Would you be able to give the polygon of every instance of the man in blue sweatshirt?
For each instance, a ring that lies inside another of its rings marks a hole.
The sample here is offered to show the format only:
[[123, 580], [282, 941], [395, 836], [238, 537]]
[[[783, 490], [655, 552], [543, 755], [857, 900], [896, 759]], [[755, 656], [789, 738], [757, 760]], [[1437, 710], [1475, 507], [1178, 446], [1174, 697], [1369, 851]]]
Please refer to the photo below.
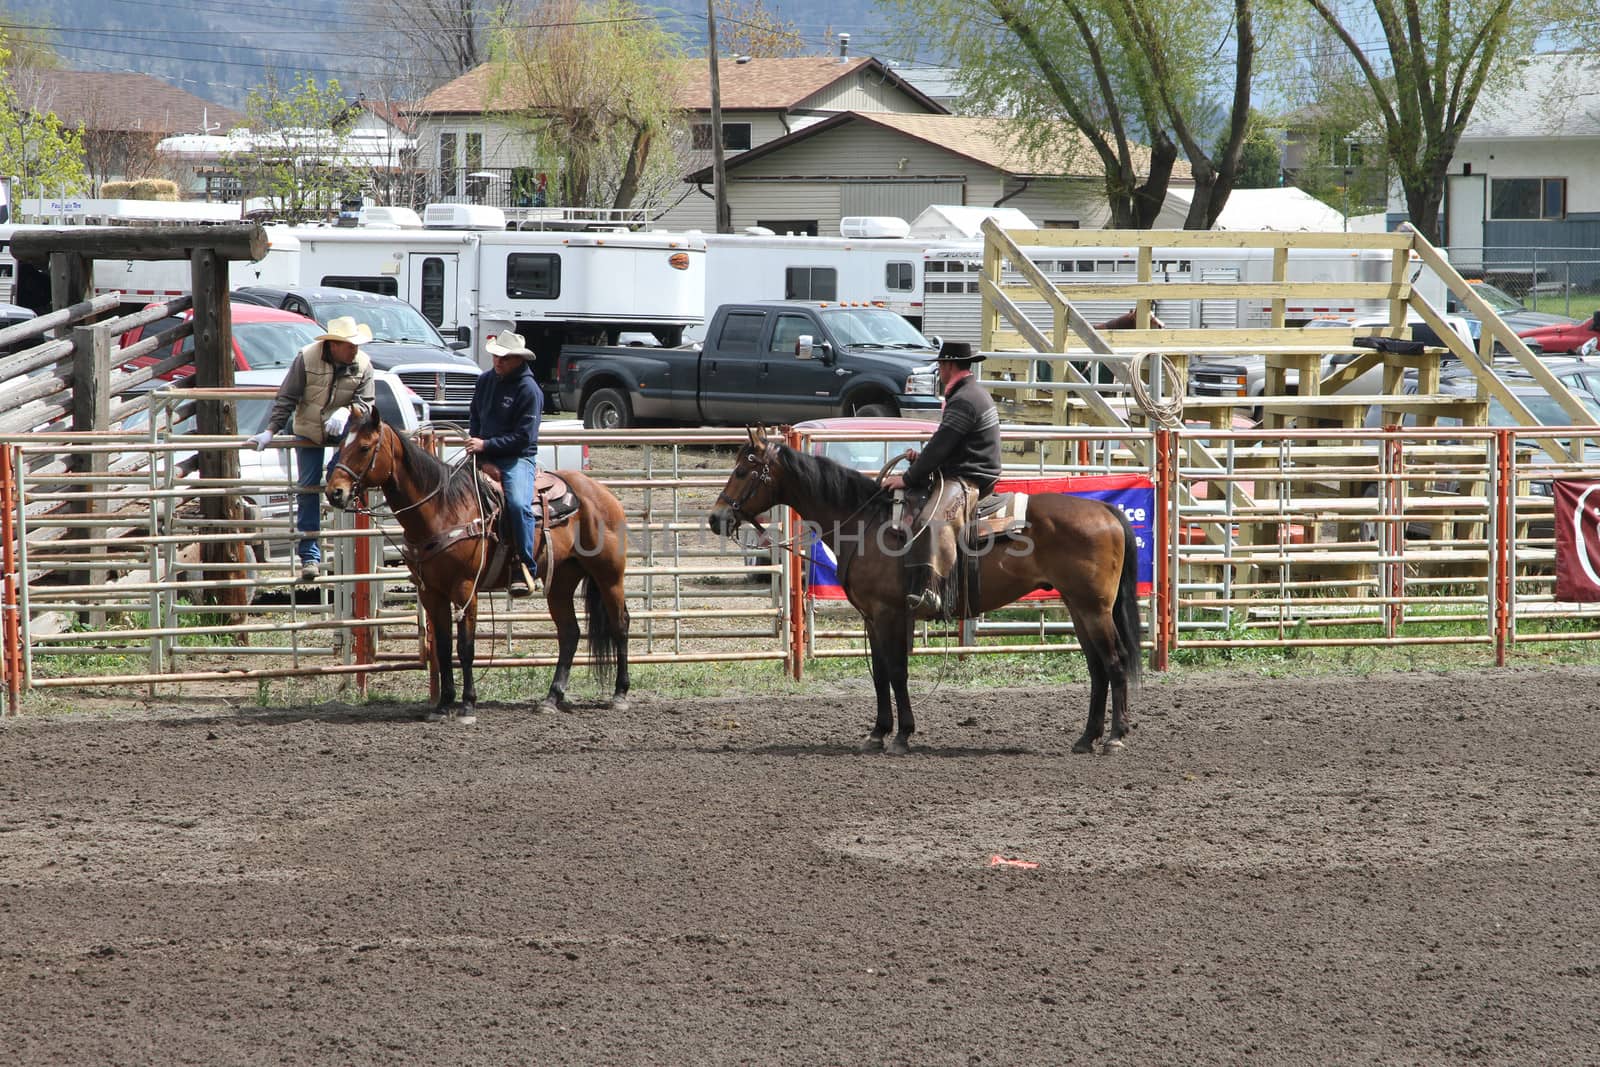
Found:
[[537, 564], [534, 554], [536, 518], [532, 507], [536, 476], [537, 444], [544, 397], [525, 360], [533, 356], [520, 335], [507, 331], [489, 339], [485, 346], [493, 361], [492, 369], [479, 376], [471, 403], [467, 451], [482, 461], [492, 462], [501, 470], [509, 535], [520, 562], [506, 590], [513, 598], [530, 595]]

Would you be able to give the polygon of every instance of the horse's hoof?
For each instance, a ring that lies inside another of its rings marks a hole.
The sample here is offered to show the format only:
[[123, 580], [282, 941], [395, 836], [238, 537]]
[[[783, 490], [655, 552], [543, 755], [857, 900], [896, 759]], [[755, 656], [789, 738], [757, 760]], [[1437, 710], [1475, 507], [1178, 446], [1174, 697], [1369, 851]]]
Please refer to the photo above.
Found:
[[455, 720], [459, 725], [471, 725], [477, 722], [477, 718], [474, 707], [470, 706], [466, 706], [461, 709]]
[[1118, 753], [1124, 748], [1125, 744], [1123, 740], [1119, 738], [1108, 738], [1104, 743], [1100, 753], [1103, 755], [1112, 755]]
[[870, 736], [861, 743], [859, 750], [862, 754], [875, 754], [884, 751], [884, 739], [881, 737]]
[[897, 736], [888, 745], [886, 751], [888, 755], [895, 756], [909, 755], [911, 750], [907, 740]]
[[556, 712], [570, 712], [574, 709], [572, 703], [564, 697], [558, 698], [546, 696], [537, 707], [537, 711], [541, 714], [548, 714]]
[[617, 695], [612, 698], [609, 705], [609, 709], [616, 712], [626, 712], [630, 710], [631, 704], [628, 698], [622, 695]]
[[446, 717], [443, 711], [439, 709], [434, 709], [429, 711], [422, 716], [422, 721], [433, 723], [443, 721]]
[[1073, 744], [1071, 751], [1074, 754], [1091, 754], [1095, 751], [1093, 739], [1086, 736], [1081, 738]]

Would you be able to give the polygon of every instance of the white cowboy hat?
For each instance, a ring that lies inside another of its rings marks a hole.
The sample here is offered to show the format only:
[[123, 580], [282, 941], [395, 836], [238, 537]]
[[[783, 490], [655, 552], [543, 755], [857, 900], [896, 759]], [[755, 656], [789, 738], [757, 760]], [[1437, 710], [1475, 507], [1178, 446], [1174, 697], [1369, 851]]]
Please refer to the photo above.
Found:
[[373, 335], [369, 326], [364, 323], [357, 323], [352, 316], [341, 316], [330, 319], [326, 325], [325, 332], [316, 338], [317, 341], [343, 341], [359, 346], [372, 341]]
[[523, 337], [515, 332], [504, 331], [498, 335], [491, 337], [486, 343], [486, 349], [492, 356], [516, 356], [527, 357], [535, 354], [526, 347]]

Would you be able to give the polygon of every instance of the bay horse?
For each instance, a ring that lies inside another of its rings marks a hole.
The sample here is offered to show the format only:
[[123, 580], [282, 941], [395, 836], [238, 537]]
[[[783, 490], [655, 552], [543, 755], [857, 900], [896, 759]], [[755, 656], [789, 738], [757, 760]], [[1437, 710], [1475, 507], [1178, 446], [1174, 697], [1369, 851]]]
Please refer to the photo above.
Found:
[[[326, 485], [326, 497], [335, 508], [351, 508], [367, 487], [379, 486], [403, 532], [403, 551], [431, 632], [430, 685], [437, 693], [437, 705], [423, 717], [434, 722], [453, 714], [463, 723], [475, 722], [474, 647], [479, 595], [505, 587], [515, 567], [515, 550], [496, 553], [483, 514], [483, 491], [473, 463], [454, 469], [381, 420], [375, 408], [348, 432]], [[625, 601], [626, 533], [624, 509], [611, 491], [578, 471], [558, 472], [576, 497], [579, 508], [566, 524], [541, 528], [548, 545], [540, 556], [548, 609], [558, 633], [559, 660], [550, 688], [537, 710], [571, 710], [566, 688], [581, 634], [573, 598], [580, 581], [584, 582], [591, 662], [598, 678], [616, 680], [610, 708], [627, 710], [629, 616]], [[456, 645], [462, 674], [462, 704], [455, 705], [451, 634], [453, 616], [457, 623]]]
[[[876, 719], [861, 751], [884, 751], [898, 708], [898, 728], [886, 751], [903, 755], [916, 728], [906, 683], [915, 619], [907, 608], [903, 566], [904, 542], [893, 529], [890, 495], [872, 478], [825, 457], [808, 455], [753, 429], [707, 521], [715, 533], [731, 537], [742, 522], [760, 527], [758, 516], [780, 503], [794, 509], [834, 552], [842, 589], [865, 620], [877, 703]], [[1055, 493], [1029, 496], [1022, 529], [999, 539], [977, 561], [978, 597], [965, 611], [969, 617], [1001, 607], [1035, 590], [1053, 589], [1066, 605], [1091, 675], [1090, 707], [1085, 730], [1072, 746], [1073, 753], [1093, 752], [1104, 731], [1107, 695], [1111, 696], [1112, 720], [1103, 751], [1119, 749], [1132, 727], [1127, 688], [1140, 672], [1141, 619], [1137, 601], [1138, 565], [1134, 532], [1120, 509], [1092, 499]]]

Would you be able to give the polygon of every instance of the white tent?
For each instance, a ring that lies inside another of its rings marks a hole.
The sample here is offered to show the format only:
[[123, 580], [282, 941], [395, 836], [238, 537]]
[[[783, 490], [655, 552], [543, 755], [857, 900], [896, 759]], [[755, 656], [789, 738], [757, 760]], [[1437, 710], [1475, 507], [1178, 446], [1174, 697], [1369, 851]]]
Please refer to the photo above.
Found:
[[1020, 209], [953, 205], [931, 205], [923, 210], [911, 223], [908, 237], [942, 240], [968, 239], [980, 236], [982, 220], [992, 217], [1003, 230], [1032, 230], [1038, 228]]
[[[1233, 189], [1213, 230], [1240, 230], [1306, 232], [1339, 232], [1346, 229], [1345, 215], [1295, 186], [1264, 189]], [[1160, 224], [1172, 228], [1181, 227], [1194, 194], [1193, 188], [1169, 188]]]

